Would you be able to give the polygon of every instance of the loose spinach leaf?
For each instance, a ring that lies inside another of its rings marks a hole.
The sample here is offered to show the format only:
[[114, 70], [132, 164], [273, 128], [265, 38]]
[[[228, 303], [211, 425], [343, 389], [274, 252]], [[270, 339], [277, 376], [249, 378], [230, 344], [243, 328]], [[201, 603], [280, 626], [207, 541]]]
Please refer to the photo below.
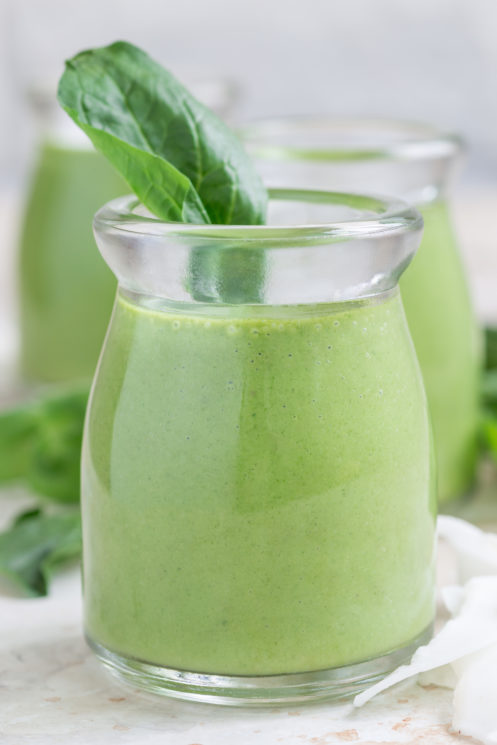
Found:
[[0, 415], [0, 482], [19, 481], [38, 494], [57, 502], [78, 502], [80, 489], [80, 460], [83, 426], [88, 393], [87, 387], [69, 391], [65, 389], [34, 400]]
[[87, 388], [47, 398], [40, 407], [37, 418], [37, 431], [33, 443], [30, 465], [26, 475], [27, 485], [37, 493], [58, 502], [78, 502], [80, 493], [80, 464], [83, 428], [88, 394]]
[[28, 520], [34, 517], [37, 517], [41, 515], [42, 511], [40, 507], [34, 507], [18, 514], [14, 519], [11, 527], [15, 527]]
[[497, 328], [488, 327], [484, 329], [485, 339], [485, 366], [487, 370], [497, 369]]
[[495, 461], [497, 461], [497, 328], [485, 328], [485, 368], [482, 373], [481, 384], [480, 388], [482, 409], [480, 428], [480, 438], [482, 449], [488, 452]]
[[163, 219], [201, 223], [208, 222], [223, 224], [259, 224], [265, 221], [267, 193], [251, 161], [238, 139], [221, 120], [195, 98], [166, 70], [140, 49], [127, 42], [120, 41], [105, 47], [82, 52], [66, 62], [66, 68], [59, 85], [58, 99], [64, 109], [85, 132], [95, 145], [117, 168], [140, 199], [149, 209]]
[[490, 455], [494, 461], [497, 461], [497, 413], [487, 410], [482, 413], [480, 424], [480, 443], [482, 450]]
[[36, 428], [36, 420], [33, 415], [32, 406], [20, 406], [15, 409], [7, 411], [0, 415], [0, 483], [10, 482], [23, 477], [28, 471]]
[[79, 511], [72, 511], [67, 513], [54, 515], [45, 515], [38, 508], [19, 515], [8, 530], [0, 534], [0, 573], [8, 578], [29, 595], [36, 596], [46, 595], [52, 575], [60, 565], [71, 559], [80, 558], [82, 545], [81, 530], [81, 520]]
[[481, 396], [484, 409], [494, 411], [497, 415], [497, 369], [485, 370], [482, 375], [481, 384]]

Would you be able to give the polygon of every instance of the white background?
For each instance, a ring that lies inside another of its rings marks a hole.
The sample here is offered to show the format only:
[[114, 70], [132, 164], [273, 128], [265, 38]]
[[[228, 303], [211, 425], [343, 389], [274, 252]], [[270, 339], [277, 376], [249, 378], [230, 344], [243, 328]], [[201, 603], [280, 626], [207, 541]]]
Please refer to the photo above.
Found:
[[194, 70], [205, 76], [218, 73], [231, 76], [242, 84], [244, 96], [239, 114], [248, 117], [282, 113], [380, 114], [422, 119], [462, 131], [471, 145], [471, 156], [464, 178], [473, 182], [497, 181], [497, 0], [139, 0], [0, 0], [0, 181], [14, 177], [28, 161], [28, 120], [22, 92], [33, 79], [60, 72], [63, 59], [86, 47], [125, 38], [144, 47], [175, 71]]
[[179, 75], [188, 79], [227, 76], [239, 83], [242, 94], [236, 115], [240, 119], [276, 114], [317, 113], [396, 116], [423, 120], [462, 132], [469, 144], [469, 154], [454, 203], [454, 215], [478, 314], [482, 320], [497, 319], [497, 254], [495, 222], [497, 207], [497, 0], [0, 0], [0, 336], [15, 346], [15, 261], [22, 192], [35, 151], [32, 140], [35, 131], [24, 92], [34, 81], [50, 77], [55, 81], [63, 69], [63, 60], [84, 48], [124, 38], [141, 45]]

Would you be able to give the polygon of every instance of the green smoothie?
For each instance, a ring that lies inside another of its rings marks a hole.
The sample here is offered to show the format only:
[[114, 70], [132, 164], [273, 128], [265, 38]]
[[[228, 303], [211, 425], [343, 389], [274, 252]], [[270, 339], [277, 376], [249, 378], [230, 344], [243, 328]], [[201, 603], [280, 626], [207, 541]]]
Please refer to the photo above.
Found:
[[478, 326], [469, 296], [467, 279], [453, 231], [445, 197], [462, 145], [457, 135], [441, 132], [428, 125], [390, 120], [341, 119], [324, 117], [291, 118], [262, 121], [246, 127], [242, 135], [266, 183], [272, 187], [317, 188], [399, 195], [422, 211], [425, 221], [424, 234], [418, 253], [400, 281], [400, 285], [407, 318], [423, 374], [432, 421], [438, 477], [438, 499], [441, 504], [467, 495], [474, 483], [476, 472], [479, 418], [478, 404], [480, 355]]
[[477, 454], [477, 435], [479, 419], [479, 403], [480, 339], [471, 304], [464, 270], [453, 233], [447, 206], [442, 201], [425, 207], [421, 210], [425, 221], [425, 229], [420, 248], [407, 272], [401, 277], [400, 286], [409, 326], [423, 374], [432, 419], [438, 475], [438, 499], [442, 503], [455, 496], [462, 495], [469, 489], [474, 478]]
[[86, 426], [83, 463], [84, 573], [86, 628], [91, 639], [117, 654], [176, 669], [233, 675], [258, 675], [317, 670], [352, 664], [405, 646], [431, 625], [433, 611], [434, 492], [430, 462], [430, 432], [422, 383], [398, 291], [373, 300], [314, 306], [232, 307], [182, 305], [181, 313], [170, 306], [145, 307], [120, 292], [94, 385]]
[[26, 208], [20, 247], [20, 280], [21, 366], [26, 378], [43, 381], [61, 381], [92, 377], [109, 320], [116, 287], [115, 279], [98, 252], [93, 238], [91, 224], [94, 213], [104, 202], [129, 190], [103, 157], [87, 147], [73, 148], [47, 141], [41, 149]]

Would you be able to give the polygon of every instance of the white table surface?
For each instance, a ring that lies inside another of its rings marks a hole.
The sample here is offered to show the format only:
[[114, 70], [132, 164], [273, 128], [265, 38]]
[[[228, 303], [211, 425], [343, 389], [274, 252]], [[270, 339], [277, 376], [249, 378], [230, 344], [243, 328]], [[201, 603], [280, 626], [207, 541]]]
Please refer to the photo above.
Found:
[[[308, 705], [299, 707], [249, 710], [189, 703], [144, 694], [122, 686], [105, 672], [89, 651], [82, 637], [79, 569], [74, 567], [56, 579], [49, 598], [27, 599], [8, 595], [8, 587], [0, 586], [0, 745], [111, 745], [115, 744], [158, 745], [329, 745], [346, 742], [439, 745], [472, 742], [450, 731], [452, 691], [432, 686], [422, 687], [417, 682], [407, 682], [383, 694], [360, 710], [354, 711], [349, 703]], [[460, 194], [456, 202], [459, 233], [479, 316], [486, 321], [497, 319], [497, 256], [494, 217], [497, 212], [497, 190]], [[17, 201], [7, 194], [0, 202], [0, 334], [3, 353], [3, 391], [8, 387], [7, 378], [12, 373], [16, 346], [14, 298], [14, 241]], [[491, 487], [470, 509], [474, 518], [486, 524], [497, 519], [497, 487]], [[0, 493], [0, 524], [5, 525], [26, 499], [23, 494]], [[448, 554], [442, 551], [439, 561], [443, 575], [453, 571]]]

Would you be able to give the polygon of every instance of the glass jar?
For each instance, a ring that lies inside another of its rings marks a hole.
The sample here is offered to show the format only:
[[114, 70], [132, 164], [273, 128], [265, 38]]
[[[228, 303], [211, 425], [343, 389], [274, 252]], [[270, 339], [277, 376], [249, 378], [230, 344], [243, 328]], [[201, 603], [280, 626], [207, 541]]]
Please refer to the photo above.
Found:
[[32, 94], [32, 102], [37, 118], [40, 133], [37, 158], [29, 187], [23, 216], [19, 252], [19, 287], [21, 347], [21, 372], [27, 380], [45, 382], [90, 379], [94, 371], [111, 312], [116, 290], [115, 279], [98, 252], [91, 229], [92, 216], [102, 203], [130, 191], [113, 168], [91, 145], [86, 137], [58, 106], [54, 94], [37, 88]]
[[247, 127], [243, 133], [247, 146], [258, 162], [259, 169], [269, 186], [335, 189], [395, 194], [416, 205], [423, 215], [425, 226], [421, 247], [412, 265], [400, 283], [405, 310], [423, 374], [433, 426], [438, 476], [438, 499], [441, 504], [467, 493], [475, 479], [479, 411], [480, 338], [469, 295], [466, 278], [451, 223], [447, 202], [447, 190], [461, 151], [461, 142], [457, 136], [440, 132], [426, 125], [383, 120], [288, 119], [263, 121]]
[[110, 203], [95, 216], [97, 244], [119, 282], [117, 300], [92, 389], [85, 430], [82, 465], [85, 619], [87, 637], [100, 660], [133, 685], [179, 697], [223, 703], [256, 704], [348, 695], [390, 671], [430, 637], [434, 610], [434, 490], [429, 419], [422, 381], [396, 282], [418, 245], [423, 220], [413, 208], [363, 196], [289, 190], [272, 193], [268, 225], [243, 227], [165, 223], [148, 215], [132, 197]]

